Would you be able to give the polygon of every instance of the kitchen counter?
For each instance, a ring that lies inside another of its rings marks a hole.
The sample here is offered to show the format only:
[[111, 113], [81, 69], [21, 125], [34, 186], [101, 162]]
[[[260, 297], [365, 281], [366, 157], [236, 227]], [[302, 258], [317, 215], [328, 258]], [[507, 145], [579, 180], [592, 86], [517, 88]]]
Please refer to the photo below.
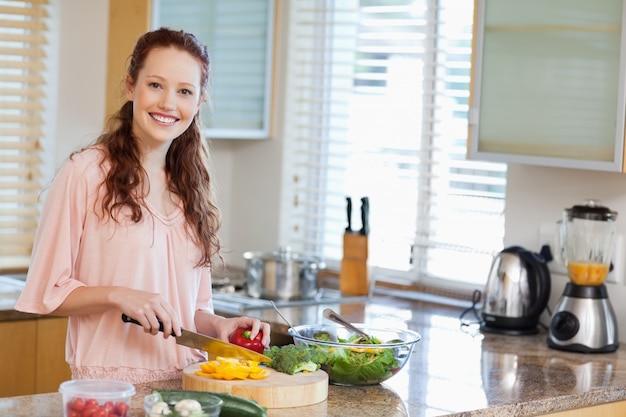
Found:
[[[462, 327], [459, 319], [464, 307], [376, 294], [370, 301], [344, 304], [281, 308], [284, 316], [294, 324], [322, 321], [322, 310], [329, 306], [356, 323], [361, 322], [384, 327], [405, 327], [419, 332], [423, 338], [416, 345], [409, 362], [403, 370], [382, 385], [367, 387], [348, 387], [330, 386], [328, 400], [315, 405], [293, 409], [273, 409], [267, 414], [271, 417], [288, 417], [296, 413], [316, 417], [367, 417], [371, 416], [414, 417], [449, 416], [462, 417], [533, 416], [607, 403], [626, 400], [626, 346], [607, 354], [582, 354], [554, 350], [547, 347], [545, 331], [529, 336], [509, 336], [479, 333], [471, 326]], [[57, 393], [0, 398], [0, 414], [15, 416], [62, 416], [61, 396]], [[142, 397], [153, 388], [180, 388], [181, 381], [175, 380], [137, 386], [137, 393], [132, 402], [133, 416], [142, 416]], [[288, 327], [273, 310], [265, 309], [246, 313], [272, 323], [272, 332], [278, 336], [285, 333]], [[8, 320], [16, 314], [0, 311], [0, 320]]]
[[[308, 417], [405, 417], [409, 415], [400, 397], [388, 387], [382, 385], [380, 386], [358, 389], [331, 386], [327, 401], [308, 406], [295, 408], [273, 409], [268, 410], [268, 417], [293, 417], [297, 414]], [[55, 393], [15, 397], [0, 398], [0, 415], [9, 417], [30, 417], [34, 416], [49, 417], [63, 417], [61, 394]], [[136, 385], [137, 391], [131, 402], [130, 417], [141, 417], [145, 416], [142, 403], [143, 397], [149, 393], [152, 388], [161, 389], [180, 389], [182, 383], [178, 380], [156, 382], [148, 385]]]

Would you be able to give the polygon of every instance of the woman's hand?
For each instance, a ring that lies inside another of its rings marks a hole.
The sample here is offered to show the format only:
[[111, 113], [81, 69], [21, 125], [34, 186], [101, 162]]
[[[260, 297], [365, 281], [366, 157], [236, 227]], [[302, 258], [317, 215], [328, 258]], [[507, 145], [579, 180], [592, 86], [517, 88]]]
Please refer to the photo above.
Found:
[[224, 327], [219, 334], [220, 339], [228, 341], [231, 335], [240, 328], [250, 329], [249, 339], [254, 339], [260, 331], [262, 335], [261, 343], [264, 348], [269, 348], [270, 340], [270, 325], [257, 319], [244, 316], [225, 320], [228, 320], [227, 326]]
[[55, 315], [74, 316], [103, 313], [116, 307], [123, 313], [139, 322], [146, 332], [155, 335], [159, 332], [159, 319], [163, 325], [163, 337], [167, 339], [173, 332], [180, 336], [181, 321], [177, 313], [159, 294], [125, 287], [113, 286], [87, 287], [87, 286], [75, 288], [54, 312]]
[[244, 316], [241, 317], [227, 318], [208, 313], [208, 312], [199, 311], [196, 315], [196, 325], [199, 332], [216, 337], [224, 341], [228, 341], [231, 334], [240, 328], [250, 329], [250, 338], [254, 339], [259, 332], [263, 333], [261, 341], [265, 348], [269, 348], [270, 340], [270, 325], [257, 319]]
[[181, 322], [176, 312], [158, 293], [154, 293], [126, 288], [120, 288], [115, 294], [115, 302], [119, 309], [128, 316], [138, 321], [143, 327], [145, 332], [155, 335], [159, 333], [160, 321], [163, 327], [163, 337], [166, 338], [173, 334], [180, 336]]

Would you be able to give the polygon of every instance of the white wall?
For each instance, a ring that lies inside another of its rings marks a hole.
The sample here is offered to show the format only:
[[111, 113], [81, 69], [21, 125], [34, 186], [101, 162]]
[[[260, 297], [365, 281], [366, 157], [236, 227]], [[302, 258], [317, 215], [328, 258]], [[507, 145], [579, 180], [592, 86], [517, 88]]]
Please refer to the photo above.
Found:
[[71, 152], [95, 139], [102, 128], [105, 110], [106, 64], [108, 13], [108, 1], [57, 0], [58, 11], [59, 49], [57, 95], [56, 151], [55, 160], [57, 165], [65, 159]]
[[541, 223], [557, 222], [561, 217], [564, 209], [581, 203], [590, 198], [598, 199], [606, 206], [619, 213], [616, 222], [618, 233], [626, 234], [626, 176], [619, 173], [609, 173], [593, 171], [513, 165], [509, 165], [507, 183], [506, 220], [506, 242], [512, 244], [521, 244], [538, 250], [538, 228]]

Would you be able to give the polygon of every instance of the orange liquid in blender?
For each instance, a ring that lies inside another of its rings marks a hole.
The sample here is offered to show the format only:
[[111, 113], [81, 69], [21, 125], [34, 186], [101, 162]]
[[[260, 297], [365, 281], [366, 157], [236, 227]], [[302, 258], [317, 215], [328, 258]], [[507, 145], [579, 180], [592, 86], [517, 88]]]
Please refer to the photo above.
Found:
[[604, 282], [609, 271], [609, 265], [605, 264], [583, 263], [570, 263], [568, 265], [569, 278], [574, 284], [588, 286], [594, 286], [602, 284]]

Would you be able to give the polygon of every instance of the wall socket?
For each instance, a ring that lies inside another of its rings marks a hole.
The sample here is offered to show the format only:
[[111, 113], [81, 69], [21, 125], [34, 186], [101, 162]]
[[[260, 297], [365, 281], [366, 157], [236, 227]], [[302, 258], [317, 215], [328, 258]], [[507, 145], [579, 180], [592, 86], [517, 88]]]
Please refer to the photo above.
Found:
[[[559, 222], [549, 223], [541, 224], [539, 228], [539, 248], [545, 245], [549, 246], [553, 257], [552, 261], [547, 264], [551, 274], [556, 274], [566, 276], [568, 275], [566, 267], [560, 253], [559, 240], [558, 236], [559, 230]], [[612, 260], [613, 268], [607, 277], [606, 282], [620, 284], [626, 284], [626, 272], [625, 268], [626, 248], [623, 234], [617, 234], [615, 238]]]

